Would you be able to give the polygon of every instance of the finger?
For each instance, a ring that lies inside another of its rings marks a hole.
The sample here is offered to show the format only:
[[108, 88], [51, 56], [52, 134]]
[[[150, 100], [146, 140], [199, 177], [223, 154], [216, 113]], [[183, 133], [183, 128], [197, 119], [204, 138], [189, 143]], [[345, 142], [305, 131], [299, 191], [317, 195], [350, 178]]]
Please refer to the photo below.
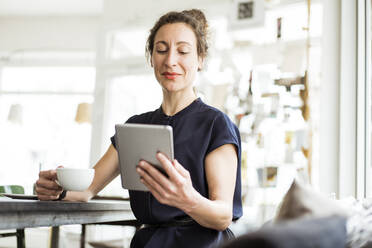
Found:
[[57, 175], [56, 170], [49, 170], [45, 171], [41, 171], [39, 174], [39, 178], [44, 178], [52, 180], [56, 180], [57, 179]]
[[[151, 165], [150, 165], [147, 163], [149, 166], [150, 173], [140, 168], [143, 168], [138, 166], [137, 171], [139, 174], [143, 179], [145, 181], [159, 192], [159, 193], [164, 195], [165, 194], [165, 190], [164, 189], [171, 186], [171, 185], [168, 179], [164, 176]], [[146, 163], [147, 162], [141, 161], [140, 164], [142, 163]], [[153, 174], [156, 174], [156, 176], [154, 179]]]
[[52, 180], [48, 180], [44, 178], [40, 178], [36, 181], [36, 185], [43, 188], [54, 190], [62, 190], [62, 187], [56, 183], [56, 182]]
[[59, 195], [55, 196], [50, 195], [46, 195], [38, 194], [37, 196], [39, 200], [46, 201], [50, 201], [55, 200], [59, 198]]
[[38, 195], [40, 194], [43, 195], [57, 196], [62, 193], [62, 190], [52, 190], [41, 187], [36, 186], [35, 190]]
[[162, 165], [164, 169], [171, 179], [174, 180], [178, 181], [180, 180], [180, 176], [178, 172], [174, 167], [170, 160], [163, 154], [160, 152], [159, 151], [156, 155], [157, 158]]
[[160, 203], [165, 204], [166, 204], [166, 201], [164, 200], [159, 192], [147, 182], [143, 179], [140, 179], [140, 180], [150, 191], [153, 195]]
[[146, 161], [143, 160], [139, 162], [139, 168], [141, 169], [148, 174], [164, 187], [164, 188], [169, 187], [170, 182], [168, 178], [161, 172], [155, 167]]
[[189, 176], [189, 171], [184, 168], [178, 161], [178, 160], [175, 159], [173, 162], [173, 164], [175, 168], [182, 176], [187, 177]]

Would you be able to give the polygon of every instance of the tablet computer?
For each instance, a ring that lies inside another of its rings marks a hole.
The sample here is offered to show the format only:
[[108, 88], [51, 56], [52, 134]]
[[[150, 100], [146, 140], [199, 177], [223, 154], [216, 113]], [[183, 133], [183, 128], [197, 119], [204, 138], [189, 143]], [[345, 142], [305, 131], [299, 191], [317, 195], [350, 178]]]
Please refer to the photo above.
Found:
[[136, 170], [136, 167], [141, 159], [150, 163], [164, 173], [165, 173], [160, 163], [156, 158], [156, 152], [163, 152], [170, 160], [174, 161], [173, 138], [173, 134], [172, 127], [167, 125], [139, 124], [118, 124], [114, 126], [116, 130], [115, 136], [116, 146], [118, 153], [122, 187], [126, 189], [135, 190], [148, 191], [145, 185], [140, 181], [140, 177]]

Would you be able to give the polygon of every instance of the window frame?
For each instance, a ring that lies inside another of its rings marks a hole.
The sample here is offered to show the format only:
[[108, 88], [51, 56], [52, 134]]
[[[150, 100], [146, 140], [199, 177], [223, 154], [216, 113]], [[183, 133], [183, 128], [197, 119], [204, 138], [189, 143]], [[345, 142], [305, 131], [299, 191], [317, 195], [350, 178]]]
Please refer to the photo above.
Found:
[[356, 41], [357, 45], [356, 54], [357, 65], [356, 74], [356, 87], [357, 85], [356, 100], [357, 108], [356, 115], [356, 193], [356, 197], [359, 199], [372, 196], [372, 180], [371, 155], [370, 153], [371, 149], [371, 113], [372, 109], [371, 102], [371, 34], [371, 0], [357, 0], [357, 28]]
[[358, 63], [360, 63], [358, 69], [362, 75], [357, 75], [362, 77], [358, 81], [358, 86], [360, 85], [358, 93], [358, 99], [361, 98], [360, 109], [358, 109], [358, 115], [365, 115], [359, 119], [363, 122], [361, 126], [362, 130], [358, 130], [358, 145], [364, 145], [359, 151], [361, 159], [357, 164], [361, 175], [357, 178], [363, 181], [358, 183], [358, 198], [371, 197], [372, 195], [372, 185], [371, 144], [371, 138], [372, 124], [371, 115], [372, 111], [371, 100], [372, 95], [371, 88], [372, 81], [371, 80], [371, 44], [372, 40], [371, 33], [372, 24], [371, 13], [371, 0], [361, 0], [357, 3], [360, 4], [358, 11], [358, 20], [361, 20], [358, 23], [358, 41], [361, 41], [357, 43], [362, 47], [358, 48]]
[[[334, 33], [327, 36], [324, 41], [327, 46], [323, 45], [323, 49], [331, 49], [331, 51], [325, 50], [327, 61], [333, 64], [324, 64], [323, 71], [323, 107], [323, 118], [320, 125], [324, 135], [320, 138], [323, 148], [321, 152], [320, 181], [320, 190], [327, 193], [334, 191], [339, 198], [351, 196], [361, 199], [372, 195], [372, 173], [370, 152], [371, 148], [371, 132], [372, 128], [371, 117], [371, 43], [371, 30], [371, 0], [361, 0], [353, 1], [343, 0], [339, 1], [335, 0], [325, 3], [327, 12], [332, 17], [333, 23], [328, 24], [328, 29], [333, 29]], [[334, 105], [337, 100], [338, 106]]]

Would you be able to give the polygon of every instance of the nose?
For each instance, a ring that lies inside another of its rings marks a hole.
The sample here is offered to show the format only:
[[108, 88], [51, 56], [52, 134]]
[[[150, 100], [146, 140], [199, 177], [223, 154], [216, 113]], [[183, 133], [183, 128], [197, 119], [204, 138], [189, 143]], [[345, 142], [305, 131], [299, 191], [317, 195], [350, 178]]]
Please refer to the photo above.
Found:
[[177, 53], [177, 52], [172, 49], [171, 48], [167, 54], [166, 60], [165, 62], [166, 66], [172, 67], [176, 65], [177, 63], [178, 58]]

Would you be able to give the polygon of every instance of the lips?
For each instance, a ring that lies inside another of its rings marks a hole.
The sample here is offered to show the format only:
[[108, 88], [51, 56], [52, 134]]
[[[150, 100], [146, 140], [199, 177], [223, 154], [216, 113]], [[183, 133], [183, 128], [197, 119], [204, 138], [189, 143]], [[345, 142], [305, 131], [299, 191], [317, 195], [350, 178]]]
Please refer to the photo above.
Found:
[[173, 72], [165, 72], [161, 74], [163, 75], [163, 76], [168, 79], [174, 79], [181, 74]]

